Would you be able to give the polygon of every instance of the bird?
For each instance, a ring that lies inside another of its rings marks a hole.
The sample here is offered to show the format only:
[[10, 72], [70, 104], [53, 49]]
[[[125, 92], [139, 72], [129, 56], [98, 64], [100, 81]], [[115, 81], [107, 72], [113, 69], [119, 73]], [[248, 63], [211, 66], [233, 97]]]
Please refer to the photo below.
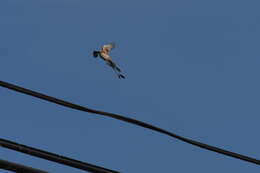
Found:
[[97, 51], [93, 51], [93, 57], [97, 58], [98, 57], [99, 57], [105, 61], [106, 61], [107, 65], [108, 65], [114, 70], [120, 80], [121, 78], [125, 79], [125, 76], [121, 74], [121, 70], [113, 61], [110, 55], [109, 55], [111, 51], [111, 50], [115, 48], [115, 43], [109, 43], [107, 44], [102, 46], [101, 49], [102, 50]]

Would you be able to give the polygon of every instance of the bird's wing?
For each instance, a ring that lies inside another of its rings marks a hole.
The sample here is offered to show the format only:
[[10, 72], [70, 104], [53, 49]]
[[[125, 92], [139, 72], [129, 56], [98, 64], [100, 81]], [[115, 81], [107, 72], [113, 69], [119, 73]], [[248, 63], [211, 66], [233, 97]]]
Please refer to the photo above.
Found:
[[109, 52], [113, 49], [115, 48], [115, 44], [114, 43], [110, 43], [102, 46], [102, 50], [108, 51]]

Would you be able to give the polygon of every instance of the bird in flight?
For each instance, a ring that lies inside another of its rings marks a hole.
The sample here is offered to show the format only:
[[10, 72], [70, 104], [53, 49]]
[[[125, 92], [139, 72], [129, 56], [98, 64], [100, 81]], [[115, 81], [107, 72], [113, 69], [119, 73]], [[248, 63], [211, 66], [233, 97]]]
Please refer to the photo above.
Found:
[[115, 72], [119, 78], [125, 78], [125, 76], [121, 74], [121, 70], [113, 61], [110, 55], [109, 55], [111, 50], [115, 48], [115, 44], [113, 43], [108, 43], [110, 44], [103, 45], [100, 51], [93, 51], [93, 55], [95, 58], [99, 57], [105, 61], [106, 61], [107, 65], [109, 65]]

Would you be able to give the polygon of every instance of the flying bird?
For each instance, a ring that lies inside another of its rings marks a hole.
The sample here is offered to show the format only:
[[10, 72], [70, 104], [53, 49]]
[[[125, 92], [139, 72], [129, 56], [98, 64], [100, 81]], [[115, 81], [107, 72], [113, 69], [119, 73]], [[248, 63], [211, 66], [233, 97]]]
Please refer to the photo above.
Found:
[[110, 55], [109, 55], [111, 50], [115, 48], [115, 44], [113, 43], [108, 43], [110, 44], [103, 45], [100, 51], [93, 51], [93, 55], [95, 58], [99, 57], [105, 61], [106, 61], [107, 65], [109, 65], [115, 72], [119, 78], [125, 78], [125, 76], [121, 74], [121, 70], [113, 61]]

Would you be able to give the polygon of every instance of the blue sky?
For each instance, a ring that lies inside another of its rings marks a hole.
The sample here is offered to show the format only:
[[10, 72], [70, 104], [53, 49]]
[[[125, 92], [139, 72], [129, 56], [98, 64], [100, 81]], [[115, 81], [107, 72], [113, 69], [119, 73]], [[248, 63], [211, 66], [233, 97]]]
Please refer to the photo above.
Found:
[[[260, 22], [259, 1], [225, 0], [213, 1], [199, 0], [195, 1], [187, 0], [134, 0], [128, 1], [112, 0], [108, 1], [64, 0], [0, 0], [0, 79], [5, 81], [92, 108], [121, 114], [147, 122], [186, 137], [260, 159], [258, 132], [259, 131], [260, 95], [259, 64]], [[232, 172], [259, 172], [258, 166], [201, 149], [157, 133], [102, 116], [75, 111], [8, 90], [0, 87], [1, 101], [1, 137], [21, 143], [112, 169], [128, 173], [137, 172]], [[77, 170], [1, 148], [0, 155], [5, 159], [53, 172], [83, 172]], [[113, 59], [122, 69], [126, 76], [126, 80], [119, 80], [105, 62], [92, 58], [92, 51], [109, 42], [115, 42], [117, 46], [112, 53]]]

